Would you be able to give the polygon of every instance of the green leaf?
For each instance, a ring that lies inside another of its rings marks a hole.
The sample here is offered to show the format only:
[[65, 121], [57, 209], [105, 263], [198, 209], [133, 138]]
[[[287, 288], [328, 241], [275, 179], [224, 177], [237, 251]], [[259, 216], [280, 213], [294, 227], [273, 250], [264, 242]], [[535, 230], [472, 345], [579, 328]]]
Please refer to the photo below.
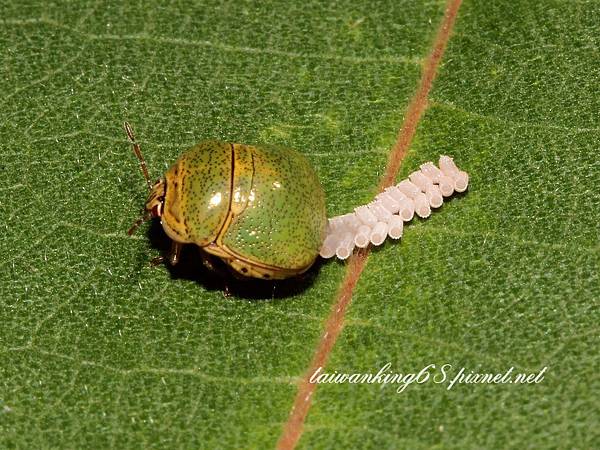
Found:
[[548, 365], [544, 381], [533, 385], [455, 385], [428, 383], [411, 385], [398, 395], [394, 386], [340, 384], [319, 386], [300, 448], [548, 448], [594, 448], [600, 444], [598, 395], [600, 391], [598, 344], [598, 301], [600, 297], [600, 191], [597, 186], [600, 173], [598, 112], [600, 108], [598, 81], [599, 2], [464, 2], [461, 9], [423, 120], [399, 176], [404, 177], [424, 160], [433, 159], [439, 154], [453, 154], [458, 164], [470, 173], [469, 193], [446, 204], [429, 219], [407, 228], [401, 245], [388, 244], [374, 251], [358, 284], [344, 330], [332, 354], [327, 372], [375, 372], [389, 361], [395, 373], [417, 372], [431, 364], [452, 364], [454, 377], [462, 366], [468, 371], [502, 373], [514, 365], [516, 372], [536, 372]]
[[[0, 448], [274, 448], [293, 405], [298, 381], [305, 375], [346, 272], [343, 262], [320, 263], [306, 280], [259, 290], [237, 286], [232, 298], [223, 298], [221, 282], [195, 266], [172, 270], [147, 264], [166, 245], [157, 225], [143, 227], [131, 238], [125, 234], [145, 201], [145, 185], [121, 126], [125, 119], [132, 123], [153, 177], [158, 178], [183, 150], [206, 137], [249, 143], [269, 142], [299, 149], [312, 161], [323, 183], [331, 216], [372, 199], [444, 12], [445, 2], [402, 2], [314, 2], [159, 4], [9, 2], [0, 13], [0, 152], [0, 206], [3, 211], [0, 274]], [[394, 385], [321, 384], [316, 390], [298, 448], [591, 448], [599, 446], [598, 301], [600, 294], [600, 192], [598, 58], [599, 2], [463, 2], [424, 115], [397, 179], [440, 154], [449, 154], [471, 175], [470, 191], [449, 201], [429, 219], [408, 225], [401, 242], [387, 243], [373, 251], [356, 288], [343, 330], [325, 368], [326, 372], [375, 372], [388, 361], [395, 372], [406, 373], [433, 364], [484, 372], [548, 370], [541, 384], [523, 385], [414, 384], [398, 395]]]

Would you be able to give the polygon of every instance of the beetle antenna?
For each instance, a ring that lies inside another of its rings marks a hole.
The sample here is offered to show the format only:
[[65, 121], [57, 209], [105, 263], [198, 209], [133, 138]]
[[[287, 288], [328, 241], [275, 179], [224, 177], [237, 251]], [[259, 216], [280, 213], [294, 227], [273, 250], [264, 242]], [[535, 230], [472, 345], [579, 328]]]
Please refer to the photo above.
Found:
[[127, 232], [127, 233], [130, 237], [139, 227], [141, 225], [145, 222], [149, 220], [150, 220], [151, 216], [147, 211], [144, 215], [136, 220]]
[[140, 162], [140, 166], [144, 177], [146, 180], [148, 188], [151, 192], [152, 189], [152, 184], [149, 175], [146, 163], [142, 155], [140, 147], [136, 140], [131, 126], [128, 122], [124, 122], [124, 128], [129, 139], [133, 146], [134, 153]]

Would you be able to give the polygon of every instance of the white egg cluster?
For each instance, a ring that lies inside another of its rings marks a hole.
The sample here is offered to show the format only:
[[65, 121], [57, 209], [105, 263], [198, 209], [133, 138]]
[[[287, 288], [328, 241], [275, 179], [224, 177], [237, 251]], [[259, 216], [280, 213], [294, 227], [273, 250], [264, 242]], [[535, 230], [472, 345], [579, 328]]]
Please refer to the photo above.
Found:
[[343, 260], [350, 256], [355, 247], [364, 248], [370, 244], [381, 245], [387, 236], [398, 240], [403, 234], [403, 223], [411, 220], [416, 212], [419, 217], [426, 218], [431, 214], [431, 208], [439, 208], [443, 202], [443, 198], [451, 195], [455, 192], [464, 192], [468, 186], [468, 174], [458, 168], [449, 156], [440, 156], [438, 169], [431, 161], [421, 165], [420, 170], [410, 174], [408, 178], [378, 194], [372, 203], [355, 208], [354, 212], [329, 219], [326, 236], [319, 254], [324, 258], [330, 258], [334, 255]]

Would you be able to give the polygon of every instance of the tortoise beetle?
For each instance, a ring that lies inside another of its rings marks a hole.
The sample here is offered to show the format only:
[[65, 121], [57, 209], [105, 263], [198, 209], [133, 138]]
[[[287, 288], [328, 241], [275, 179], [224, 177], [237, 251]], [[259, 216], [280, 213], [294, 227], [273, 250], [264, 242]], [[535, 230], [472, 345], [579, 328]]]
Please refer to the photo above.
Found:
[[257, 146], [217, 141], [204, 141], [184, 152], [159, 180], [152, 184], [138, 143], [129, 124], [125, 122], [124, 127], [140, 164], [150, 192], [145, 204], [144, 214], [127, 232], [131, 235], [140, 224], [152, 218], [159, 218], [166, 235], [173, 241], [169, 259], [172, 265], [179, 261], [181, 247], [185, 244], [196, 244], [204, 255], [214, 255], [241, 276], [265, 279], [283, 279], [298, 275], [309, 269], [316, 259], [325, 236], [327, 221], [324, 191], [314, 171], [306, 158], [294, 150], [269, 146]]

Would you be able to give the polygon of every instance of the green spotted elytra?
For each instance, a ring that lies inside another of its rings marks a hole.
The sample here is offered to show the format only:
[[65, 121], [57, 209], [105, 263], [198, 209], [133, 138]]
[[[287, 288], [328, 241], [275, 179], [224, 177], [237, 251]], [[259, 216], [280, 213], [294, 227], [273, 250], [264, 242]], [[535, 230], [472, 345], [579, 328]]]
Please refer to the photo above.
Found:
[[129, 235], [143, 222], [152, 218], [159, 218], [164, 231], [173, 242], [169, 259], [172, 265], [178, 263], [181, 247], [186, 244], [196, 245], [208, 262], [210, 255], [218, 257], [239, 275], [264, 279], [285, 279], [305, 272], [314, 263], [324, 239], [327, 222], [324, 191], [314, 171], [306, 158], [294, 150], [264, 145], [248, 145], [211, 140], [202, 142], [185, 151], [157, 182], [151, 183], [146, 165], [130, 125], [125, 123], [125, 129], [138, 158], [150, 192], [145, 204], [144, 216], [131, 227]]

